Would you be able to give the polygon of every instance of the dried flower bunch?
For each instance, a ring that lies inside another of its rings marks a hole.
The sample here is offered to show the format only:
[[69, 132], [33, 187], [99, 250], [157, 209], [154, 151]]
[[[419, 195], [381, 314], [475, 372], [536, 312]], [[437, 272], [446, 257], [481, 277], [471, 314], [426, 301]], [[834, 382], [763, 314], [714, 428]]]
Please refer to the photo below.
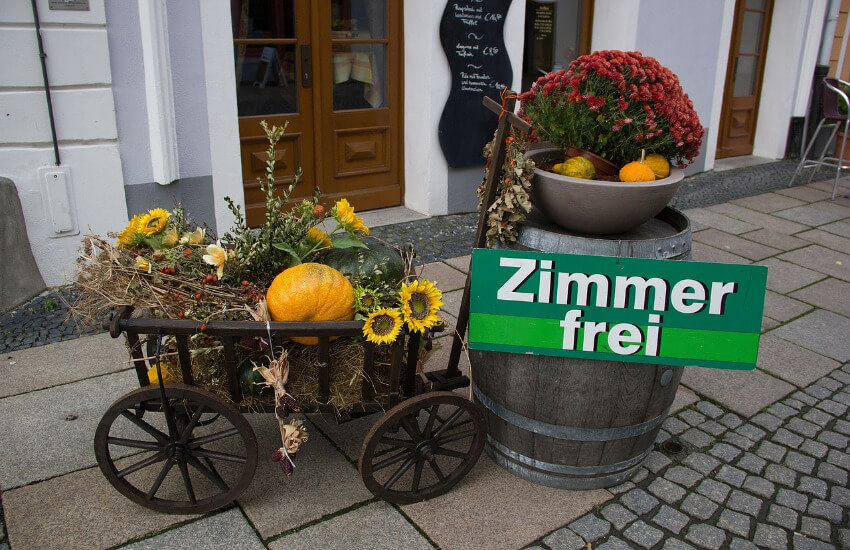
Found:
[[[486, 234], [489, 245], [499, 242], [512, 242], [516, 240], [518, 227], [525, 219], [526, 213], [531, 210], [530, 193], [531, 181], [535, 166], [533, 161], [524, 157], [528, 143], [510, 136], [507, 142], [507, 149], [495, 200], [488, 210], [487, 230]], [[484, 181], [478, 188], [479, 210], [484, 197], [487, 174], [492, 167], [491, 163], [495, 138], [484, 147], [484, 155], [487, 160]]]
[[533, 124], [536, 133], [530, 138], [550, 141], [561, 147], [569, 145], [590, 151], [620, 166], [641, 156], [641, 151], [659, 154], [683, 167], [697, 156], [704, 132], [692, 102], [682, 89], [677, 76], [653, 58], [634, 52], [606, 50], [579, 57], [570, 64], [569, 69], [550, 73], [539, 78], [529, 90], [519, 96], [521, 104], [520, 115]]

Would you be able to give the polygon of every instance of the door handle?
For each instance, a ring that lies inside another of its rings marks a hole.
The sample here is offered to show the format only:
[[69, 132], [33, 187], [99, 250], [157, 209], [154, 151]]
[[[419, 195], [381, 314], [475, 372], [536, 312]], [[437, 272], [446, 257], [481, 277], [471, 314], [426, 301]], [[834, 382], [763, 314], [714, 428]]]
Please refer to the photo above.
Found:
[[311, 87], [312, 76], [311, 57], [311, 46], [306, 44], [300, 46], [301, 72], [302, 87]]

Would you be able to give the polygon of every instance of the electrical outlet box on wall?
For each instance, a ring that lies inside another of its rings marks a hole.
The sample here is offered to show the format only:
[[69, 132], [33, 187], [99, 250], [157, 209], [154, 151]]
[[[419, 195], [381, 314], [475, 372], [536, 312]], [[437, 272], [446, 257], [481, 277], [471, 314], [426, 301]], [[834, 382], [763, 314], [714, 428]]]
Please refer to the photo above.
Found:
[[40, 167], [38, 171], [44, 210], [51, 238], [75, 235], [79, 233], [76, 216], [76, 211], [73, 198], [73, 186], [70, 167], [65, 166]]

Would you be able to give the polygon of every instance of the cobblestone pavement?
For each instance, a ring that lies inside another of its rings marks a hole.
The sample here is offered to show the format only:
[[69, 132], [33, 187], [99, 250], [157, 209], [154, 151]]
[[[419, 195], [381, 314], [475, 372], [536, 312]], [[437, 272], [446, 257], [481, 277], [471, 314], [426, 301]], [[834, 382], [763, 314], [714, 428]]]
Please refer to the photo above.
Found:
[[[596, 550], [624, 548], [786, 549], [850, 548], [850, 490], [847, 485], [850, 461], [850, 364], [746, 420], [704, 399], [665, 421], [654, 450], [634, 477], [622, 485], [608, 489], [618, 497], [544, 537], [532, 547], [559, 550], [583, 549], [589, 541]], [[679, 443], [685, 450], [676, 454], [665, 450], [665, 443]]]

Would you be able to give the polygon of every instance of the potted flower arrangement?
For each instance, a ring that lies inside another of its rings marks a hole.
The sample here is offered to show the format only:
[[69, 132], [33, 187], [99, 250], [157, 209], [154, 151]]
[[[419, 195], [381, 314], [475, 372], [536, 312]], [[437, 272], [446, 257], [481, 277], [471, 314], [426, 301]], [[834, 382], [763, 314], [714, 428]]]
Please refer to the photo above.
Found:
[[653, 58], [633, 52], [598, 51], [581, 57], [571, 63], [569, 68], [541, 76], [528, 91], [520, 95], [520, 115], [531, 123], [534, 129], [528, 140], [549, 142], [552, 146], [532, 150], [527, 155], [536, 165], [531, 191], [531, 202], [555, 222], [568, 229], [585, 233], [608, 234], [625, 232], [655, 216], [669, 201], [678, 189], [683, 177], [682, 169], [697, 156], [704, 132], [692, 102], [683, 91], [676, 75]]

